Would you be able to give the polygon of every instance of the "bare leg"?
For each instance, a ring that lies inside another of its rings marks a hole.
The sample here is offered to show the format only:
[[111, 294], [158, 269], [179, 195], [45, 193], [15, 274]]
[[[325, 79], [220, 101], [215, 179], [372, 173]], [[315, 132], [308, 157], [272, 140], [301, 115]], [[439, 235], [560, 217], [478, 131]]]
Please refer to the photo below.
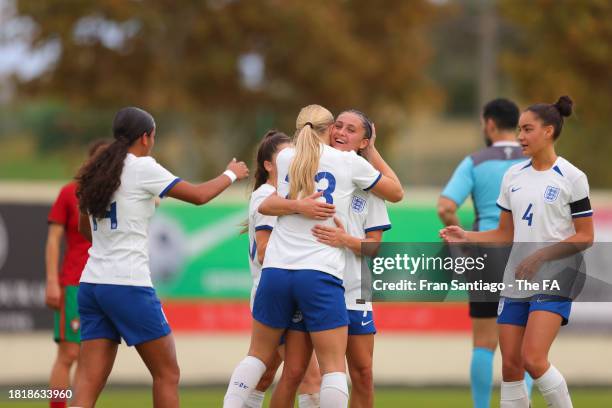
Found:
[[347, 346], [348, 329], [346, 325], [333, 329], [315, 332], [311, 332], [311, 337], [316, 354], [322, 376], [320, 395], [320, 404], [321, 408], [330, 408], [347, 407], [349, 394], [346, 375], [346, 365], [345, 358]]
[[52, 368], [50, 380], [49, 384], [51, 389], [66, 390], [70, 385], [70, 372], [72, 365], [77, 362], [79, 355], [80, 345], [77, 343], [62, 341], [58, 343], [58, 351], [56, 359]]
[[499, 324], [499, 331], [500, 349], [502, 356], [502, 371], [503, 381], [510, 382], [523, 380], [525, 371], [522, 360], [521, 352], [525, 327], [506, 324]]
[[296, 391], [303, 378], [312, 355], [312, 344], [308, 333], [289, 329], [286, 333], [286, 340], [284, 356], [285, 359], [281, 378], [274, 391], [270, 407], [275, 408], [293, 407]]
[[174, 339], [172, 333], [160, 338], [136, 345], [136, 349], [153, 377], [153, 402], [155, 408], [178, 407], [179, 405], [178, 385], [180, 376], [180, 372], [177, 361]]
[[117, 351], [118, 343], [114, 341], [106, 339], [96, 339], [92, 340], [87, 340], [82, 342], [78, 360], [77, 371], [75, 376], [74, 395], [71, 405], [86, 408], [90, 408], [94, 406], [100, 393], [105, 385], [113, 366]]
[[522, 360], [526, 370], [535, 379], [541, 377], [549, 368], [548, 354], [553, 341], [556, 337], [561, 326], [561, 316], [552, 312], [542, 311], [535, 311], [530, 313], [524, 336], [522, 347]]
[[319, 393], [321, 384], [321, 378], [320, 369], [316, 357], [314, 353], [312, 353], [309, 363], [304, 376], [298, 388], [298, 394], [312, 394]]
[[268, 365], [266, 371], [261, 378], [255, 389], [261, 392], [266, 392], [272, 384], [276, 375], [278, 369], [283, 360], [278, 353], [273, 359], [273, 360], [269, 366]]
[[374, 334], [366, 334], [362, 335], [348, 335], [347, 356], [348, 366], [352, 384], [350, 407], [355, 408], [368, 408], [373, 407], [374, 394], [373, 379], [373, 364]]

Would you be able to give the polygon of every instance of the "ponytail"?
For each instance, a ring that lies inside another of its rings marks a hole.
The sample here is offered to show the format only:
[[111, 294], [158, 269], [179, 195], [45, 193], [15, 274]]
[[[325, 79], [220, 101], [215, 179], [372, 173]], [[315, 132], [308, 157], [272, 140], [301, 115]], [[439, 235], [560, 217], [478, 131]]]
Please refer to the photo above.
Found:
[[301, 109], [296, 122], [295, 151], [295, 155], [289, 169], [289, 180], [290, 186], [289, 199], [298, 199], [313, 193], [315, 189], [315, 176], [318, 169], [321, 152], [321, 144], [322, 138], [334, 120], [333, 115], [326, 109], [319, 105], [310, 105]]
[[95, 218], [104, 218], [112, 196], [121, 184], [121, 176], [125, 159], [129, 149], [143, 134], [151, 135], [155, 127], [155, 123], [152, 116], [145, 111], [134, 107], [128, 107], [120, 110], [115, 116], [113, 123], [113, 134], [115, 141], [89, 159], [81, 168], [75, 178], [78, 184], [77, 193], [80, 211], [91, 215]]

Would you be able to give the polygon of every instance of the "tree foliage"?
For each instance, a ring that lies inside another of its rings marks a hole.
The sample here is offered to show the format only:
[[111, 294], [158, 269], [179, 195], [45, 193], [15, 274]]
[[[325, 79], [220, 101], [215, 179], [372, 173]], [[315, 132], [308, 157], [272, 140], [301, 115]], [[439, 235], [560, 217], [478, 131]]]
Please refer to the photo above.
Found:
[[511, 76], [519, 92], [528, 103], [543, 102], [553, 102], [561, 95], [566, 94], [571, 96], [575, 103], [575, 115], [567, 120], [566, 127], [560, 141], [560, 152], [586, 171], [593, 185], [608, 188], [612, 185], [612, 174], [608, 169], [609, 156], [612, 151], [612, 140], [609, 136], [609, 130], [612, 125], [612, 40], [612, 2], [605, 0], [572, 1], [568, 0], [505, 0], [501, 2], [501, 12], [517, 28], [520, 35], [520, 45], [514, 49], [506, 51], [502, 57], [503, 67]]
[[[22, 1], [18, 3], [19, 12], [32, 18], [39, 28], [32, 42], [40, 44], [53, 39], [60, 39], [62, 50], [58, 63], [47, 75], [23, 85], [21, 89], [28, 94], [45, 94], [65, 98], [72, 103], [114, 106], [130, 103], [157, 109], [197, 110], [201, 109], [250, 110], [263, 106], [282, 110], [295, 108], [307, 103], [317, 102], [333, 108], [356, 106], [367, 111], [384, 107], [404, 108], [412, 103], [422, 103], [432, 95], [433, 88], [423, 72], [431, 53], [424, 35], [427, 24], [434, 18], [436, 6], [425, 0], [372, 2], [363, 0], [333, 1], [268, 0], [250, 1], [215, 0], [155, 1], [127, 1], [105, 0], [91, 1], [50, 0], [42, 2]], [[110, 47], [94, 36], [76, 35], [86, 18], [104, 22], [106, 31], [109, 25], [136, 27], [120, 44]], [[239, 59], [249, 52], [263, 57], [266, 75], [260, 87], [244, 87], [238, 67]]]

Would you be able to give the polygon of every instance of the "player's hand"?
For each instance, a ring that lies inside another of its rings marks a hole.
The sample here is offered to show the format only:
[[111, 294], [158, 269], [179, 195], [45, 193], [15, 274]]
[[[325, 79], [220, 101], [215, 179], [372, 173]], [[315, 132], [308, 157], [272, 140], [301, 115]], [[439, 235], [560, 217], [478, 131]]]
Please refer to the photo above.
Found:
[[515, 278], [521, 280], [532, 280], [539, 270], [544, 262], [539, 252], [535, 252], [527, 257], [519, 263], [515, 272]]
[[318, 242], [334, 247], [344, 247], [345, 243], [346, 231], [341, 221], [336, 217], [334, 219], [335, 227], [331, 226], [324, 225], [318, 224], [311, 230]]
[[445, 242], [450, 243], [464, 243], [469, 241], [465, 232], [461, 227], [457, 226], [449, 226], [440, 230], [439, 235]]
[[243, 161], [237, 162], [235, 158], [233, 158], [228, 165], [226, 169], [230, 170], [236, 174], [238, 180], [241, 180], [248, 177], [249, 173], [249, 169]]
[[46, 287], [45, 296], [45, 302], [48, 307], [54, 309], [60, 309], [61, 289], [59, 283], [47, 283]]
[[325, 220], [335, 215], [335, 206], [319, 200], [322, 196], [324, 192], [318, 192], [302, 199], [296, 200], [297, 212], [309, 218], [319, 220]]

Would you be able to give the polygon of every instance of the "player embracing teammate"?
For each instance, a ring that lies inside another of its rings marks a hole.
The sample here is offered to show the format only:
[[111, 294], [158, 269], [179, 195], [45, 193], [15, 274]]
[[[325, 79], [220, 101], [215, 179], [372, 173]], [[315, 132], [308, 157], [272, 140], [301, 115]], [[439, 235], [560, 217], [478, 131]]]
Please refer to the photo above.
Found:
[[[347, 344], [347, 327], [349, 322], [342, 283], [345, 260], [344, 250], [317, 241], [311, 231], [317, 222], [301, 215], [289, 213], [279, 216], [267, 246], [261, 278], [255, 297], [253, 308], [253, 329], [248, 356], [236, 367], [232, 375], [224, 401], [224, 407], [242, 407], [274, 356], [282, 334], [289, 326], [295, 312], [299, 310], [306, 329], [310, 335], [322, 374], [320, 397], [321, 407], [342, 407], [348, 404], [348, 391], [345, 359]], [[318, 105], [311, 105], [302, 109], [296, 121], [295, 147], [283, 149], [277, 156], [277, 187], [280, 198], [299, 199], [312, 195], [317, 188], [322, 191], [322, 198], [329, 204], [335, 205], [336, 215], [342, 223], [346, 223], [348, 210], [353, 191], [357, 188], [372, 191], [383, 198], [398, 201], [404, 195], [401, 186], [397, 180], [382, 174], [364, 159], [352, 152], [341, 152], [330, 147], [330, 132], [334, 119], [330, 112]], [[333, 226], [333, 220], [328, 220], [326, 225]], [[271, 196], [266, 200], [274, 200], [276, 196]]]

